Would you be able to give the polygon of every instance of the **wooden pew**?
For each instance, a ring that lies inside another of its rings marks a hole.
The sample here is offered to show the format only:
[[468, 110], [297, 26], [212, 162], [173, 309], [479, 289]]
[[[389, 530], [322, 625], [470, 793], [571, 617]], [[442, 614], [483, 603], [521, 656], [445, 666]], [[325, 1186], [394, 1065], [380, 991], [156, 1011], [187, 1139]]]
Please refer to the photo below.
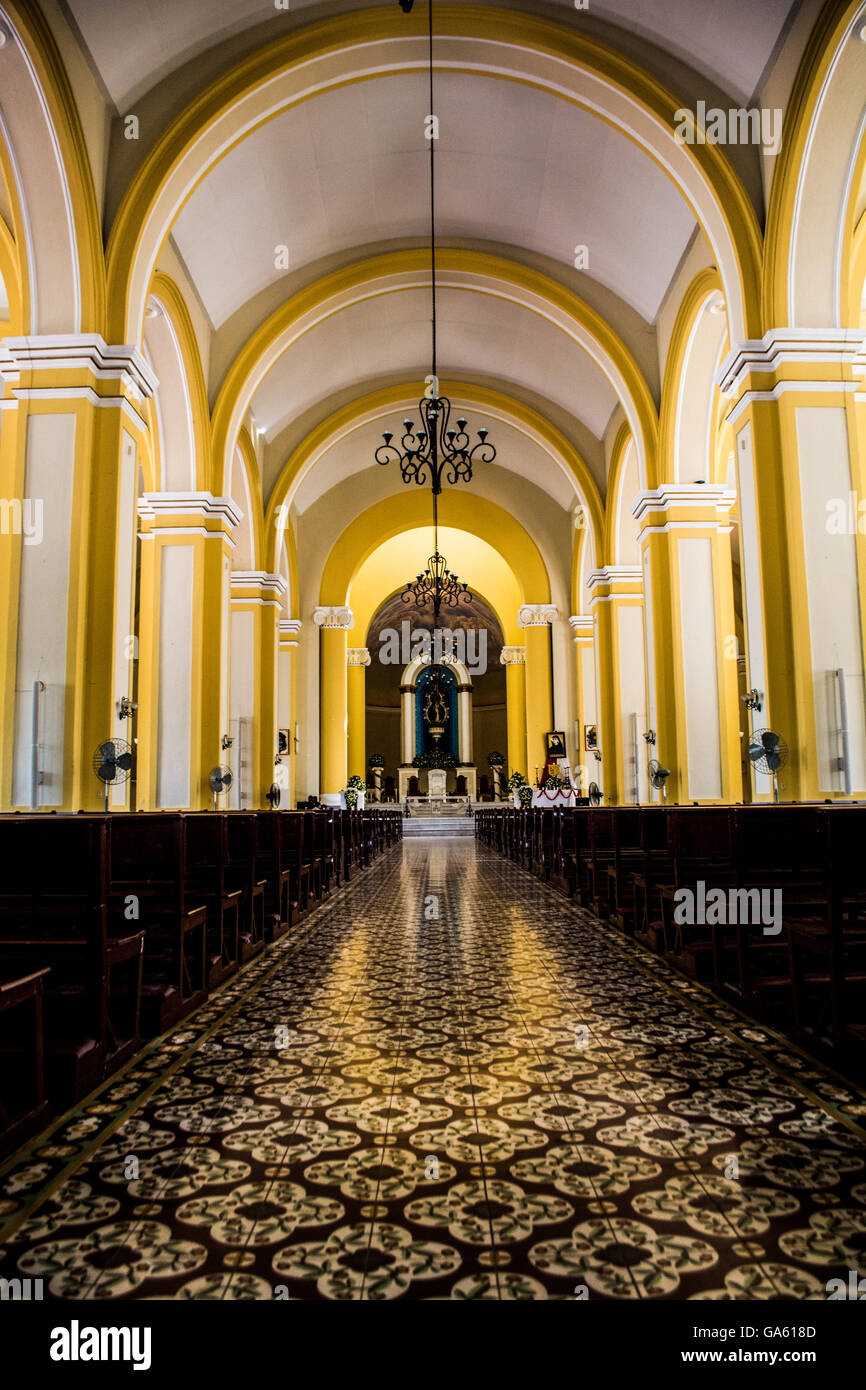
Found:
[[240, 962], [241, 910], [243, 892], [241, 888], [231, 886], [227, 869], [227, 853], [224, 812], [182, 812], [186, 839], [185, 875], [187, 889], [197, 901], [205, 904], [207, 915], [207, 985], [211, 990], [237, 971]]
[[44, 1082], [43, 985], [51, 967], [44, 967], [25, 975], [11, 978], [0, 977], [0, 1153], [7, 1153], [47, 1124], [50, 1114]]
[[785, 923], [789, 948], [795, 1030], [806, 1042], [828, 1052], [843, 1065], [852, 1061], [862, 1074], [866, 1060], [866, 877], [862, 863], [866, 818], [866, 806], [838, 806], [819, 812], [819, 832], [822, 842], [825, 868], [824, 897], [819, 910], [810, 914], [785, 907]]
[[289, 871], [290, 914], [293, 925], [303, 918], [313, 905], [313, 885], [310, 862], [305, 856], [304, 848], [305, 826], [305, 813], [300, 811], [275, 812], [280, 834], [280, 846], [281, 862]]
[[732, 946], [726, 939], [715, 937], [713, 923], [699, 920], [692, 922], [679, 920], [685, 915], [676, 898], [680, 889], [691, 893], [695, 917], [704, 915], [702, 903], [710, 890], [727, 890], [734, 882], [731, 813], [728, 807], [710, 807], [694, 808], [674, 807], [667, 809], [669, 846], [673, 865], [672, 881], [659, 885], [658, 894], [663, 953], [669, 961], [685, 974], [701, 980], [712, 980], [717, 969], [714, 951]]
[[0, 836], [4, 865], [0, 895], [0, 967], [5, 975], [27, 975], [51, 967], [43, 998], [46, 1085], [52, 1101], [63, 1107], [79, 1099], [132, 1055], [139, 1045], [139, 1012], [144, 934], [119, 912], [109, 917], [108, 888], [108, 832], [105, 816], [8, 815], [0, 818]]
[[280, 813], [275, 811], [255, 811], [257, 827], [256, 873], [264, 880], [264, 924], [266, 941], [270, 943], [278, 939], [288, 931], [292, 922], [291, 867], [283, 852]]
[[261, 870], [258, 844], [260, 821], [257, 813], [242, 811], [224, 812], [226, 868], [226, 881], [229, 889], [240, 888], [242, 895], [240, 915], [239, 945], [241, 963], [245, 963], [263, 951], [265, 944], [265, 912], [267, 877]]
[[108, 888], [111, 912], [122, 914], [130, 896], [139, 901], [139, 921], [145, 932], [141, 1017], [143, 1034], [151, 1038], [174, 1026], [207, 998], [206, 948], [207, 914], [205, 903], [192, 895], [186, 879], [186, 827], [181, 813], [157, 812], [112, 813], [110, 820]]

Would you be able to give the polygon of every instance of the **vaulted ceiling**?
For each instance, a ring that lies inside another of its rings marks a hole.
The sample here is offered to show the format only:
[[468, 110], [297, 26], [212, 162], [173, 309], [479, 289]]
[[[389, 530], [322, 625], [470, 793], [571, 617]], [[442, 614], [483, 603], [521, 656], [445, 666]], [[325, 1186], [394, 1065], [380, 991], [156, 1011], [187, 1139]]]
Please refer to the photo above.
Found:
[[[472, 72], [451, 60], [436, 69], [437, 234], [445, 247], [495, 253], [543, 273], [590, 304], [616, 331], [658, 400], [659, 370], [655, 343], [658, 315], [688, 249], [702, 240], [694, 209], [664, 164], [599, 115], [533, 80], [529, 55], [525, 79], [487, 70], [473, 52]], [[211, 401], [244, 340], [292, 294], [332, 270], [383, 252], [427, 246], [429, 233], [426, 51], [421, 48], [404, 69], [358, 56], [358, 72], [241, 133], [205, 171], [168, 232], [208, 325]], [[146, 110], [151, 145], [161, 110], [166, 121], [231, 64], [303, 26], [361, 9], [397, 12], [396, 0], [375, 4], [290, 0], [285, 10], [270, 0], [139, 0], [135, 7], [112, 0], [65, 0], [80, 41], [116, 114]], [[385, 387], [420, 383], [430, 368], [430, 295], [415, 278], [323, 315], [272, 364], [250, 399], [266, 499], [303, 426], [319, 426], [336, 407]], [[603, 492], [605, 440], [623, 407], [619, 390], [596, 357], [506, 290], [445, 283], [439, 298], [439, 372], [456, 382], [479, 383], [538, 409], [578, 448]], [[747, 103], [759, 92], [799, 0], [595, 0], [583, 11], [570, 0], [501, 0], [497, 7], [544, 18], [603, 41], [680, 94]], [[302, 512], [341, 478], [369, 467], [369, 447], [386, 424], [378, 420], [324, 453], [292, 502]], [[574, 496], [562, 470], [513, 423], [500, 425], [502, 468], [530, 476], [563, 508]], [[115, 139], [109, 181], [135, 155]], [[425, 0], [419, 0], [405, 31], [422, 38]], [[436, 2], [437, 33], [443, 33], [455, 8]], [[589, 262], [575, 269], [575, 251], [586, 246]], [[749, 197], [761, 188], [755, 159]]]

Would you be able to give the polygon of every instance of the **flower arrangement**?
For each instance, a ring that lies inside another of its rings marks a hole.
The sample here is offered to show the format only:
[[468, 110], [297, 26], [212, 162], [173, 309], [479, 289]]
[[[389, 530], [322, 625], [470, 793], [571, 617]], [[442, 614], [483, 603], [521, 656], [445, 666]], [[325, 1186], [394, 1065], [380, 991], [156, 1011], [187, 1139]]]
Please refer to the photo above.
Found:
[[343, 793], [346, 803], [346, 807], [350, 810], [356, 809], [358, 798], [358, 789], [347, 787]]
[[524, 781], [517, 789], [521, 807], [523, 809], [529, 809], [532, 802], [534, 791], [531, 785]]
[[528, 785], [526, 779], [522, 773], [514, 770], [508, 779], [507, 784], [507, 788], [509, 792], [517, 791], [522, 785]]
[[442, 751], [434, 751], [420, 754], [413, 760], [413, 765], [416, 769], [423, 770], [437, 769], [442, 770], [454, 769], [457, 765], [457, 759], [453, 754]]
[[549, 774], [542, 780], [541, 787], [548, 792], [553, 791], [564, 790], [568, 788], [568, 784], [564, 778], [554, 774]]
[[505, 761], [503, 755], [497, 751], [493, 751], [488, 754], [487, 763], [491, 768], [503, 766]]
[[372, 769], [384, 769], [386, 764], [384, 755], [375, 753], [368, 758], [368, 766]]
[[359, 775], [353, 775], [348, 778], [346, 790], [353, 789], [357, 791], [365, 790], [366, 784], [364, 780]]

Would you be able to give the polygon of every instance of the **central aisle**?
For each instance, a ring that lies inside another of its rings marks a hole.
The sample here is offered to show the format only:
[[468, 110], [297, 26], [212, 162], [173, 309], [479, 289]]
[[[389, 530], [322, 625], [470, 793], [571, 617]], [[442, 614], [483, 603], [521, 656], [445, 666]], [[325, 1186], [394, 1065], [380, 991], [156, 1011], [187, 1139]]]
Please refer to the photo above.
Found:
[[155, 1044], [6, 1174], [1, 1210], [8, 1225], [0, 1273], [44, 1279], [46, 1297], [374, 1299], [404, 1298], [826, 1298], [826, 1280], [866, 1266], [866, 1145], [863, 1097], [471, 840], [408, 841], [388, 852], [373, 871], [341, 890], [290, 939], [234, 979], [178, 1032]]

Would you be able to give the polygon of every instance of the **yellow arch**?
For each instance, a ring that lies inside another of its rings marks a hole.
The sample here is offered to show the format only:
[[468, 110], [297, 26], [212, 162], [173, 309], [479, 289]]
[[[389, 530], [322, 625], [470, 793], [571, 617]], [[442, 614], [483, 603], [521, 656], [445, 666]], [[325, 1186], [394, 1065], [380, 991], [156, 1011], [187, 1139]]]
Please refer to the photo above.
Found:
[[[371, 621], [384, 602], [401, 591], [418, 561], [419, 553], [424, 554], [423, 543], [430, 530], [429, 524], [420, 528], [422, 536], [409, 532], [381, 541], [359, 566], [347, 597], [355, 620], [353, 645], [365, 643]], [[470, 586], [473, 597], [480, 597], [490, 606], [504, 634], [516, 626], [515, 619], [522, 598], [519, 583], [509, 562], [484, 539], [452, 527], [441, 527], [440, 534], [442, 549], [457, 572], [471, 578]], [[464, 567], [461, 557], [461, 538], [471, 543], [472, 556]], [[405, 558], [393, 553], [395, 541], [401, 541], [405, 535], [408, 554]], [[407, 604], [404, 616], [411, 621], [416, 611]], [[442, 625], [448, 627], [447, 615], [443, 612]]]
[[[21, 0], [4, 0], [10, 16], [26, 43], [28, 56], [33, 65], [49, 111], [55, 138], [58, 142], [72, 205], [81, 293], [81, 331], [104, 334], [106, 327], [106, 274], [99, 211], [89, 156], [76, 101], [58, 48], [48, 22], [37, 5]], [[121, 336], [116, 342], [127, 341]]]
[[[349, 525], [337, 539], [326, 561], [320, 587], [320, 603], [325, 606], [345, 606], [354, 579], [363, 562], [388, 539], [404, 531], [430, 526], [430, 495], [426, 489], [414, 489], [394, 497], [389, 497], [368, 508]], [[550, 584], [546, 568], [533, 540], [518, 521], [498, 505], [468, 493], [449, 490], [440, 497], [440, 524], [478, 536], [498, 552], [514, 574], [520, 589], [522, 603], [550, 603]], [[520, 639], [516, 612], [511, 616], [499, 614], [508, 643], [518, 644]]]
[[256, 570], [265, 567], [264, 514], [260, 470], [251, 438], [247, 429], [243, 427], [238, 438], [237, 446], [245, 473], [248, 491], [252, 507], [252, 515], [250, 519], [252, 531], [252, 569]]
[[0, 270], [9, 302], [8, 336], [23, 336], [26, 331], [23, 315], [22, 278], [17, 245], [14, 236], [0, 216]]
[[660, 407], [659, 452], [660, 482], [671, 482], [675, 475], [675, 448], [677, 415], [687, 351], [694, 323], [708, 297], [715, 292], [723, 292], [721, 277], [716, 269], [704, 269], [695, 276], [682, 299], [675, 321], [666, 360]]
[[190, 314], [182, 293], [174, 280], [163, 271], [156, 271], [151, 282], [150, 293], [162, 303], [172, 322], [180, 349], [190, 402], [193, 426], [196, 484], [199, 489], [207, 490], [211, 474], [211, 435], [209, 406], [202, 362]]
[[[441, 4], [438, 14], [440, 35], [507, 45], [511, 53], [521, 50], [597, 79], [612, 94], [606, 108], [581, 98], [580, 83], [572, 93], [528, 76], [508, 72], [507, 79], [548, 89], [617, 127], [677, 182], [670, 161], [678, 158], [697, 181], [691, 196], [678, 184], [713, 246], [721, 242], [722, 258], [736, 282], [738, 312], [745, 335], [758, 336], [760, 307], [761, 234], [756, 215], [743, 186], [720, 147], [711, 144], [688, 146], [676, 141], [674, 133], [679, 107], [676, 97], [632, 61], [583, 33], [552, 21], [520, 13], [465, 4]], [[140, 340], [143, 306], [134, 285], [137, 261], [141, 253], [152, 262], [176, 214], [210, 165], [232, 147], [232, 140], [218, 139], [213, 127], [236, 106], [325, 55], [339, 60], [357, 51], [380, 54], [388, 45], [423, 36], [425, 21], [420, 11], [410, 18], [378, 8], [310, 24], [249, 56], [196, 97], [156, 141], [128, 189], [112, 228], [107, 252], [112, 331], [120, 342]], [[243, 134], [313, 93], [307, 73], [306, 93], [288, 94], [275, 109], [246, 114]], [[624, 98], [648, 120], [644, 139], [614, 114], [615, 98]], [[342, 71], [323, 80], [318, 90], [359, 81], [378, 74]], [[163, 197], [176, 206], [159, 208], [161, 223], [152, 230], [149, 225]], [[194, 149], [198, 164], [184, 168]], [[169, 183], [176, 174], [178, 187], [169, 192]], [[395, 70], [415, 68], [413, 59]]]
[[[274, 566], [277, 541], [277, 514], [290, 495], [312, 462], [326, 452], [334, 442], [372, 414], [386, 413], [406, 397], [413, 387], [398, 385], [380, 389], [344, 406], [311, 432], [290, 457], [280, 474], [272, 492], [267, 509], [265, 527], [268, 540], [264, 558], [266, 564]], [[476, 405], [495, 409], [526, 427], [529, 432], [540, 436], [563, 462], [584, 502], [597, 539], [602, 533], [603, 506], [595, 481], [580, 454], [558, 429], [532, 408], [494, 389], [443, 379], [439, 385], [444, 393]]]
[[864, 328], [862, 304], [866, 281], [866, 212], [863, 213], [849, 241], [847, 250], [843, 288], [845, 293], [843, 327], [858, 329]]
[[614, 565], [616, 561], [616, 535], [618, 504], [621, 478], [629, 445], [632, 441], [632, 434], [627, 422], [623, 422], [617, 432], [612, 450], [605, 501], [604, 545], [602, 554], [596, 552], [598, 566]]
[[[764, 241], [765, 248], [762, 296], [762, 317], [765, 328], [787, 326], [789, 321], [789, 300], [788, 279], [799, 178], [824, 81], [845, 32], [860, 7], [861, 0], [830, 0], [822, 8], [809, 39], [786, 107], [782, 145], [775, 164], [768, 208]], [[860, 174], [863, 170], [863, 154], [861, 150]]]
[[[310, 326], [358, 299], [410, 290], [400, 277], [429, 271], [429, 251], [415, 250], [380, 254], [337, 271], [304, 289], [277, 309], [251, 336], [235, 360], [221, 388], [213, 413], [214, 490], [218, 492], [229, 459], [233, 433], [246, 409], [257, 375], [260, 379], [288, 346], [294, 332], [308, 331], [299, 327], [306, 318]], [[619, 397], [627, 415], [631, 413], [637, 429], [637, 441], [650, 479], [656, 474], [657, 412], [647, 383], [629, 350], [604, 319], [571, 291], [540, 272], [497, 255], [477, 251], [444, 249], [437, 254], [437, 269], [440, 279], [452, 274], [476, 275], [483, 281], [534, 296], [552, 311], [565, 316], [581, 330], [574, 339], [593, 358]], [[540, 313], [540, 309], [524, 304], [530, 311]], [[620, 390], [610, 375], [620, 378]], [[591, 352], [587, 344], [595, 345], [596, 353]]]

